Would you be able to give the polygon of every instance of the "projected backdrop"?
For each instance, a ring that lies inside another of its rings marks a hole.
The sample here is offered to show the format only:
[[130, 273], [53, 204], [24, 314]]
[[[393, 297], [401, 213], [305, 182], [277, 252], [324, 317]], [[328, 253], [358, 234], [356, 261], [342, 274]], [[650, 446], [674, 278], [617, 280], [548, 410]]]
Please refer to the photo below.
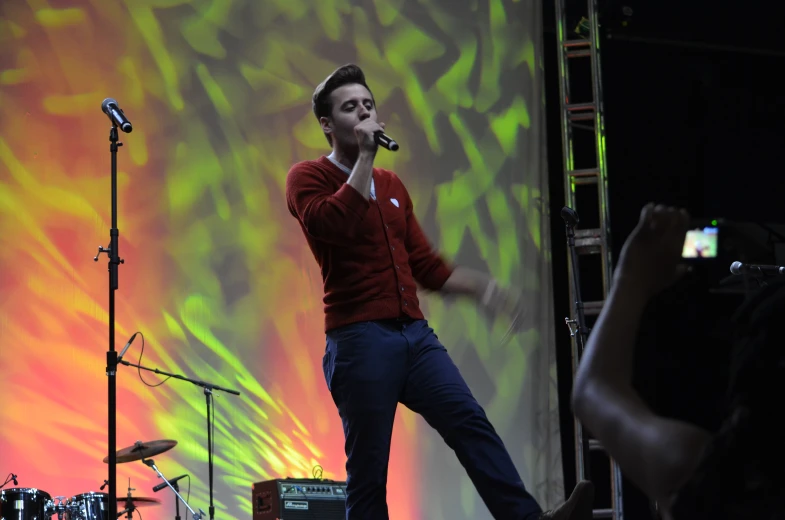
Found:
[[[506, 322], [491, 323], [464, 302], [443, 302], [437, 295], [422, 296], [430, 320], [504, 439], [527, 485], [548, 506], [562, 495], [548, 248], [539, 1], [469, 0], [126, 0], [126, 1], [8, 1], [2, 3], [0, 17], [0, 472], [20, 475], [20, 485], [66, 496], [99, 490], [108, 468], [101, 460], [106, 456], [107, 263], [92, 261], [98, 245], [107, 245], [110, 210], [108, 119], [99, 110], [104, 97], [116, 97], [136, 128], [124, 136], [119, 156], [120, 255], [125, 259], [117, 292], [117, 349], [137, 330], [145, 334], [143, 364], [239, 390], [241, 397], [218, 394], [215, 399], [216, 518], [250, 518], [250, 483], [285, 476], [310, 477], [315, 466], [323, 468], [323, 478], [345, 479], [341, 424], [321, 375], [323, 347], [321, 278], [294, 219], [285, 210], [284, 177], [291, 164], [326, 153], [325, 140], [310, 110], [310, 97], [316, 83], [342, 63], [355, 62], [364, 68], [389, 134], [402, 144], [397, 154], [380, 151], [377, 164], [395, 170], [406, 183], [425, 230], [446, 256], [524, 288], [531, 303], [526, 332], [500, 345]], [[118, 374], [118, 449], [138, 440], [177, 439], [177, 447], [153, 458], [168, 477], [190, 473], [190, 503], [207, 511], [207, 433], [202, 389], [173, 379], [158, 387], [146, 386], [135, 369], [121, 367]], [[459, 465], [442, 440], [416, 415], [402, 409], [396, 419], [388, 494], [392, 518], [437, 520], [486, 518], [488, 514]], [[165, 502], [143, 512], [146, 518], [172, 517], [173, 501], [167, 490], [154, 495], [155, 473], [139, 462], [118, 465], [118, 493], [154, 496]], [[139, 336], [125, 358], [138, 363], [144, 342]], [[141, 374], [149, 386], [162, 380], [150, 372]]]

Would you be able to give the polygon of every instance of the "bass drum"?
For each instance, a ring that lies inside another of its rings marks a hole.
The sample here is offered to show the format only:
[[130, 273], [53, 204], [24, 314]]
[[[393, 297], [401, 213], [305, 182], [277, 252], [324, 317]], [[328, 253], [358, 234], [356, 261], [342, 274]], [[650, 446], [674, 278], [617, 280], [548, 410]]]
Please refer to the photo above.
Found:
[[70, 498], [66, 509], [65, 520], [108, 520], [108, 493], [88, 492]]
[[53, 502], [50, 495], [43, 491], [32, 488], [9, 488], [11, 489], [0, 490], [0, 518], [4, 520], [48, 520], [52, 513]]

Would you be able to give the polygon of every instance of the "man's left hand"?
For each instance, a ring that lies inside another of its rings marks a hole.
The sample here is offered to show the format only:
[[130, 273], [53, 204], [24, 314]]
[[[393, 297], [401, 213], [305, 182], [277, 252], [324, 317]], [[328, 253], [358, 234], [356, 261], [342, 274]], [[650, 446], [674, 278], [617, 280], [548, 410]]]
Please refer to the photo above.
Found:
[[523, 325], [524, 308], [522, 292], [516, 289], [500, 287], [495, 280], [491, 280], [485, 290], [480, 300], [481, 306], [488, 311], [493, 318], [501, 316], [506, 316], [512, 321], [511, 332], [517, 332], [521, 330]]

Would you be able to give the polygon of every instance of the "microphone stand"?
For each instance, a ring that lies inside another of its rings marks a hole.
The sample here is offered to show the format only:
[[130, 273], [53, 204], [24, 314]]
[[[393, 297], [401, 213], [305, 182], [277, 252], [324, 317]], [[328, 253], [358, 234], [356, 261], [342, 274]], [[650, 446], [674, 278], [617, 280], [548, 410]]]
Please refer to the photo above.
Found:
[[[164, 480], [168, 487], [171, 488], [179, 500], [183, 502], [186, 508], [191, 512], [193, 520], [201, 520], [204, 515], [204, 513], [200, 508], [199, 513], [196, 513], [179, 493], [177, 487], [177, 482], [173, 484], [167, 480], [155, 464], [154, 460], [150, 459], [142, 459], [142, 462], [146, 465], [155, 470], [159, 477]], [[177, 519], [179, 520], [179, 501], [176, 500], [177, 513]]]
[[119, 265], [125, 262], [119, 256], [119, 231], [117, 227], [117, 154], [119, 147], [123, 145], [119, 141], [117, 124], [113, 123], [109, 136], [111, 160], [111, 218], [110, 241], [109, 247], [99, 246], [94, 261], [98, 261], [100, 254], [106, 253], [108, 257], [109, 287], [108, 323], [109, 329], [109, 349], [107, 353], [106, 374], [108, 378], [108, 447], [109, 481], [108, 518], [117, 518], [116, 467], [116, 384], [117, 354], [115, 350], [115, 293], [119, 285]]
[[240, 392], [215, 385], [203, 381], [187, 378], [183, 376], [162, 371], [158, 369], [154, 369], [131, 363], [122, 359], [119, 364], [134, 367], [191, 383], [204, 389], [204, 394], [206, 399], [207, 415], [208, 449], [209, 492], [210, 502], [209, 508], [210, 516], [210, 520], [214, 519], [213, 486], [213, 461], [211, 420], [213, 391], [216, 390], [239, 396]]
[[[571, 336], [574, 340], [574, 348], [573, 352], [574, 362], [574, 371], [583, 355], [588, 332], [585, 322], [584, 304], [581, 296], [578, 257], [575, 247], [575, 229], [579, 221], [579, 215], [572, 209], [565, 206], [561, 211], [561, 216], [565, 223], [567, 242], [570, 251], [571, 269], [575, 302], [574, 301], [576, 320], [565, 319]], [[581, 423], [575, 420], [576, 434], [580, 435], [581, 443], [575, 447], [580, 451], [579, 456], [580, 463], [578, 479], [586, 478], [586, 475], [590, 475], [590, 446], [588, 438], [584, 431]], [[573, 328], [574, 324], [578, 327]]]

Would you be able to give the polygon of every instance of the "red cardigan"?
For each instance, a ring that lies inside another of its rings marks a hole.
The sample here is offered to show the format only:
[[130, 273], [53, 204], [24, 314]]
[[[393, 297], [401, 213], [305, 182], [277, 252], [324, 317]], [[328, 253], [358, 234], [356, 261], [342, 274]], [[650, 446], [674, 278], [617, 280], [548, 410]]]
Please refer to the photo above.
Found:
[[345, 182], [349, 176], [323, 155], [317, 161], [305, 161], [295, 164], [288, 173], [286, 183], [286, 197], [290, 212], [299, 222], [312, 252], [321, 269], [324, 287], [325, 331], [355, 322], [406, 317], [423, 319], [416, 292], [416, 282], [426, 289], [440, 290], [453, 271], [433, 250], [416, 219], [410, 197], [402, 182], [392, 171], [374, 168], [373, 173], [377, 200], [365, 200], [359, 192]]

